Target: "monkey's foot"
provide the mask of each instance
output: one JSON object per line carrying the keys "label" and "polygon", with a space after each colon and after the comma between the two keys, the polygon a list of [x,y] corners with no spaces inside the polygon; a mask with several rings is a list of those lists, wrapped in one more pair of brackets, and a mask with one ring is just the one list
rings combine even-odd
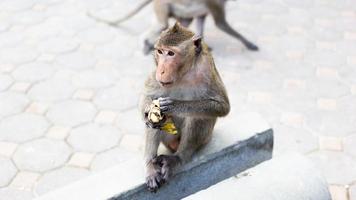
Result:
{"label": "monkey's foot", "polygon": [[153,159],[152,163],[161,167],[160,175],[161,174],[164,181],[168,181],[168,179],[172,173],[173,169],[178,165],[180,164],[181,160],[178,156],[174,155],[160,155]]}
{"label": "monkey's foot", "polygon": [[148,40],[144,40],[144,44],[143,51],[144,55],[147,55],[154,50],[154,45],[149,42]]}
{"label": "monkey's foot", "polygon": [[154,173],[146,177],[146,183],[148,190],[155,193],[162,184],[164,184],[165,181],[162,176],[160,172],[155,172],[157,173]]}
{"label": "monkey's foot", "polygon": [[258,51],[259,50],[258,46],[257,46],[254,44],[250,42],[246,42],[248,43],[245,43],[245,46],[250,50],[254,51]]}
{"label": "monkey's foot", "polygon": [[209,46],[208,47],[208,51],[211,51],[209,52],[213,51],[213,48]]}

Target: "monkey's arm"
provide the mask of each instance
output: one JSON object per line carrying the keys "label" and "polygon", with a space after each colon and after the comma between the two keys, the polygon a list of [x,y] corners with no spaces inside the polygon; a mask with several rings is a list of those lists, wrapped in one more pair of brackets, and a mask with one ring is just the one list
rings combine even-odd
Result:
{"label": "monkey's arm", "polygon": [[146,137],[145,149],[144,154],[146,165],[149,165],[152,159],[156,157],[157,156],[157,152],[160,141],[159,129],[154,129],[147,127],[145,131]]}
{"label": "monkey's arm", "polygon": [[185,114],[201,116],[212,117],[220,117],[225,116],[230,112],[230,107],[228,99],[223,97],[210,97],[205,99],[185,101],[186,100],[174,100],[169,97],[160,99],[161,111],[164,114],[174,114],[172,113],[181,114]]}
{"label": "monkey's arm", "polygon": [[155,192],[164,181],[162,176],[161,175],[161,169],[155,162],[154,164],[154,160],[157,156],[157,152],[160,141],[160,139],[159,130],[150,128],[147,127],[145,133],[146,131],[146,139],[144,157],[145,160],[146,182],[148,189],[154,192]]}
{"label": "monkey's arm", "polygon": [[146,96],[142,96],[140,101],[140,105],[139,105],[142,118],[146,126],[146,127],[155,129],[159,129],[162,125],[164,121],[164,120],[159,121],[161,122],[155,123],[151,122],[148,118],[148,115],[150,110],[150,106],[152,103],[153,98],[151,97]]}

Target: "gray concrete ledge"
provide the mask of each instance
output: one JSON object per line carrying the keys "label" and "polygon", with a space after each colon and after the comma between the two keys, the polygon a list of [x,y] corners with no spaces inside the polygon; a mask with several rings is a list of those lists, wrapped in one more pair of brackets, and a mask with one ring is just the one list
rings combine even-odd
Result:
{"label": "gray concrete ledge", "polygon": [[110,199],[113,200],[147,200],[160,199],[164,200],[168,199],[172,200],[176,199],[180,199],[210,186],[230,177],[271,158],[272,157],[273,141],[273,132],[271,128],[246,140],[237,142],[237,143],[225,148],[221,151],[204,156],[197,160],[188,164],[182,168],[182,170],[176,173],[169,182],[159,189],[157,193],[152,193],[148,191],[145,184],[143,184],[133,189],[120,194]]}
{"label": "gray concrete ledge", "polygon": [[327,182],[320,172],[306,157],[296,153],[292,153],[277,157],[276,157],[244,172],[235,177],[223,181],[219,183],[186,198],[184,200],[213,200],[217,199],[232,200],[240,199],[243,200],[331,200]]}

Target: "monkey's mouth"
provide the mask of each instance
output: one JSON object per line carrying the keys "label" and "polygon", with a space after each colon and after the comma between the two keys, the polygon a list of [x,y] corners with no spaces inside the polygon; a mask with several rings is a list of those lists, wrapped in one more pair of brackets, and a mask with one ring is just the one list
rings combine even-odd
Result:
{"label": "monkey's mouth", "polygon": [[160,84],[164,87],[165,87],[169,86],[173,84],[173,81],[169,82],[161,82],[160,80]]}

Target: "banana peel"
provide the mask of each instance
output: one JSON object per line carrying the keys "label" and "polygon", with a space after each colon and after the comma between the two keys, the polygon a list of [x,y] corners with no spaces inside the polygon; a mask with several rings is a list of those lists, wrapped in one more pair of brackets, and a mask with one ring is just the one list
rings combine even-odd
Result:
{"label": "banana peel", "polygon": [[171,118],[168,118],[164,124],[162,125],[161,130],[167,132],[168,134],[172,134],[174,135],[178,133],[178,132],[174,123]]}

